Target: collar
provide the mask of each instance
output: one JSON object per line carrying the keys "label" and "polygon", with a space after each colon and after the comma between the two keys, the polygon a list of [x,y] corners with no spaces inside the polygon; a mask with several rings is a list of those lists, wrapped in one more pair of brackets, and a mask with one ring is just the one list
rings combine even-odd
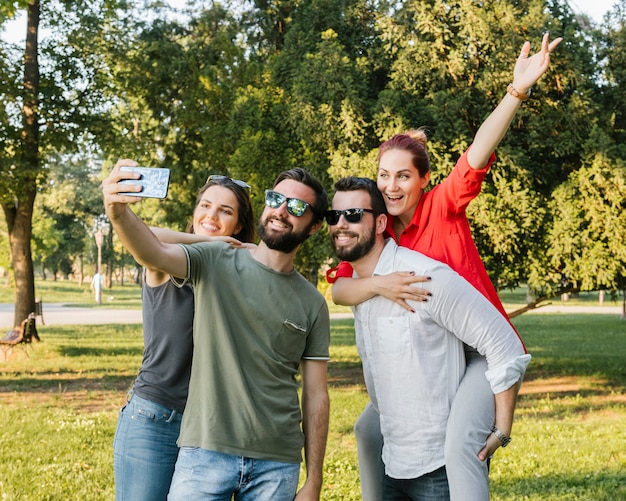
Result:
{"label": "collar", "polygon": [[396,243],[393,238],[387,238],[385,241],[385,246],[380,256],[372,276],[385,275],[395,272],[395,265],[396,255],[399,247]]}

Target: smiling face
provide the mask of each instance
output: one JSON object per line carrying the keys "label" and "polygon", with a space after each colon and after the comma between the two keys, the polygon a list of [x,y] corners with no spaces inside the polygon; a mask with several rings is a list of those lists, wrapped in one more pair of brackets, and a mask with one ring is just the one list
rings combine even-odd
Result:
{"label": "smiling face", "polygon": [[[330,226],[329,232],[333,248],[337,257],[343,261],[352,262],[362,258],[368,254],[374,246],[377,236],[377,218],[372,212],[363,212],[361,219],[358,223],[351,223],[346,219],[345,215],[341,215],[336,224]],[[371,202],[369,194],[363,190],[341,192],[337,191],[333,197],[332,210],[363,209],[371,209]],[[384,222],[379,229],[379,234],[384,228]]]}
{"label": "smiling face", "polygon": [[412,163],[412,156],[410,152],[402,149],[390,149],[380,157],[377,181],[377,185],[384,197],[388,213],[400,219],[406,226],[412,218],[422,194],[430,179],[430,172],[422,177]]}
{"label": "smiling face", "polygon": [[229,189],[223,186],[217,185],[212,185],[206,189],[201,198],[194,211],[193,220],[193,227],[194,233],[203,235],[214,236],[231,236],[238,233],[241,229],[239,222],[239,207],[236,195]]}
{"label": "smiling face", "polygon": [[261,238],[270,249],[288,253],[292,252],[314,232],[319,224],[314,221],[312,208],[315,202],[315,192],[305,184],[291,179],[285,179],[276,185],[272,190],[288,198],[295,198],[306,202],[310,205],[300,217],[292,215],[288,210],[286,201],[276,208],[265,207],[259,223],[258,232]]}

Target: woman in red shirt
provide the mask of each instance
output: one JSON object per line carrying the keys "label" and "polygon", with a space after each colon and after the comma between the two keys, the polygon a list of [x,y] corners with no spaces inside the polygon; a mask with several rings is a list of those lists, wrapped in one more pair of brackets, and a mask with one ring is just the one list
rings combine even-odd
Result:
{"label": "woman in red shirt", "polygon": [[[421,130],[396,135],[379,147],[378,189],[383,193],[389,215],[386,233],[401,245],[415,250],[449,265],[482,293],[506,316],[506,312],[488,276],[472,237],[465,210],[470,201],[479,194],[482,182],[495,157],[494,151],[504,136],[522,101],[527,99],[532,85],[547,71],[551,52],[560,42],[560,37],[550,43],[548,33],[543,37],[541,50],[529,58],[530,42],[525,42],[514,68],[513,80],[501,102],[480,127],[471,146],[461,157],[447,179],[428,192],[424,191],[430,180],[430,166],[426,146],[426,134]],[[486,359],[471,348],[466,347],[467,369],[451,407],[446,440],[446,464],[451,500],[489,501],[488,466],[487,459],[499,445],[507,444],[511,430],[500,430],[506,435],[498,438],[492,433],[495,417],[494,396],[484,375],[487,368]],[[429,279],[404,273],[367,278],[352,278],[352,268],[346,263],[341,263],[330,275],[334,303],[352,306],[379,294],[412,309],[407,300],[426,301],[426,291],[411,285]],[[382,440],[378,415],[370,402],[354,426],[357,440],[363,501],[380,500],[384,467],[381,460]]]}

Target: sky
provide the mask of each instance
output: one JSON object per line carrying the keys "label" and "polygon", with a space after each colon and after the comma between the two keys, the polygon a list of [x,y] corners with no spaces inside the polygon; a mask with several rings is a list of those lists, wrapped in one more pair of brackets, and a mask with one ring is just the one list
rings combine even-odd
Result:
{"label": "sky", "polygon": [[[605,12],[611,9],[611,8],[617,0],[564,0],[569,3],[573,11],[577,13],[584,13],[590,16],[595,22],[600,23]],[[1,33],[2,39],[8,41],[15,43],[23,41],[25,37],[26,25],[25,15],[7,24],[6,28]]]}
{"label": "sky", "polygon": [[596,22],[601,22],[604,14],[615,4],[617,0],[568,0],[571,7],[574,12],[579,12],[587,14]]}

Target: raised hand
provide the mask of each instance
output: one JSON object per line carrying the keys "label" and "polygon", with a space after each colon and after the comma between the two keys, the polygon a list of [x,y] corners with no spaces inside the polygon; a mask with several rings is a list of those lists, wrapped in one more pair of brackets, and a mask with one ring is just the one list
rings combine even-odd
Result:
{"label": "raised hand", "polygon": [[550,61],[550,54],[558,45],[562,40],[561,36],[549,43],[549,35],[547,32],[542,39],[542,46],[540,51],[530,56],[531,43],[527,41],[523,44],[520,55],[517,60],[514,69],[513,78],[513,85],[518,92],[525,94],[538,80],[548,69]]}

